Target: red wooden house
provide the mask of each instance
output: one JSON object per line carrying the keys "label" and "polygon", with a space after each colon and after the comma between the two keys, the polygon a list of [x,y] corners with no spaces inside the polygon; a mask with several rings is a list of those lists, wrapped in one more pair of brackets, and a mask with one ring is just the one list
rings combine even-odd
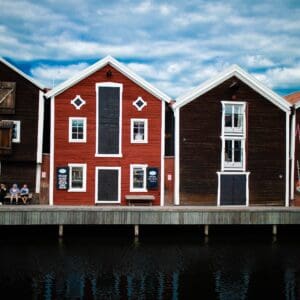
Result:
{"label": "red wooden house", "polygon": [[154,205],[164,205],[164,143],[165,121],[165,106],[171,99],[113,58],[108,56],[48,92],[45,96],[51,100],[51,128],[49,204],[78,205],[115,204],[127,205],[127,200],[147,200],[152,201]]}
{"label": "red wooden house", "polygon": [[184,205],[188,204],[201,205],[241,205],[245,206],[254,205],[289,205],[290,193],[290,122],[291,104],[265,86],[254,77],[235,65],[181,97],[177,99],[173,107],[175,114],[175,192],[174,203]]}

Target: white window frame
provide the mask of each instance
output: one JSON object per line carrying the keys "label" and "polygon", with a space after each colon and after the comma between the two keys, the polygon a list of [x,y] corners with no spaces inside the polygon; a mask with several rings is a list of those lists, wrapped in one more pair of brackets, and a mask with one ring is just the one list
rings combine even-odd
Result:
{"label": "white window frame", "polygon": [[[75,163],[70,163],[69,165],[68,163],[69,171],[69,187],[68,192],[86,192],[87,176],[87,164]],[[83,171],[83,180],[82,178],[83,183],[82,188],[72,188],[72,168],[75,167],[81,167]]]}
{"label": "white window frame", "polygon": [[[143,144],[148,143],[148,119],[134,118],[132,118],[131,121],[131,143],[136,144]],[[135,140],[134,137],[134,123],[137,122],[143,122],[144,124],[144,140]]]}
{"label": "white window frame", "polygon": [[21,143],[21,121],[19,120],[2,120],[7,122],[11,122],[15,125],[16,131],[16,138],[13,138],[12,141],[14,143]]}
{"label": "white window frame", "polygon": [[[147,187],[147,169],[148,165],[146,164],[131,164],[130,167],[130,192],[148,192]],[[143,169],[144,173],[144,181],[143,188],[134,188],[133,182],[134,184],[133,176],[133,172],[134,168],[139,168]]]}
{"label": "white window frame", "polygon": [[[238,101],[221,101],[222,105],[222,121],[221,138],[222,142],[221,161],[221,170],[222,172],[227,171],[245,171],[246,169],[246,151],[245,147],[246,143],[246,134],[247,130],[246,125],[246,102]],[[227,104],[232,105],[242,105],[243,107],[243,126],[242,130],[233,131],[225,131],[225,107]],[[242,142],[242,163],[232,163],[230,164],[225,162],[225,141],[227,140],[241,140]]]}
{"label": "white window frame", "polygon": [[[142,111],[144,107],[148,106],[147,105],[147,103],[140,95],[136,100],[132,102],[133,106],[135,106],[138,111]],[[143,103],[143,104],[140,108],[137,104],[137,102],[138,102],[141,100]]]}
{"label": "white window frame", "polygon": [[[110,167],[99,166],[95,167],[95,203],[111,203],[120,204],[121,202],[121,167]],[[118,200],[116,201],[98,201],[98,170],[117,170],[118,172]]]}
{"label": "white window frame", "polygon": [[[87,125],[87,118],[85,117],[69,117],[69,143],[86,143],[86,139]],[[78,120],[83,121],[83,138],[81,139],[73,139],[72,136],[72,121],[74,120]]]}
{"label": "white window frame", "polygon": [[[119,83],[111,82],[103,82],[99,83],[96,83],[95,87],[96,89],[96,150],[95,157],[122,157],[122,102],[123,88],[123,84]],[[98,112],[99,106],[99,100],[98,102],[99,96],[99,87],[118,87],[120,92],[119,102],[119,153],[117,154],[103,154],[99,153],[98,144],[99,131],[98,127],[99,115],[99,110]]]}
{"label": "white window frame", "polygon": [[[76,95],[76,97],[72,100],[69,102],[78,110],[80,110],[82,106],[86,104],[86,101],[83,99],[82,98],[80,95]],[[80,105],[78,107],[75,103],[75,101],[78,99],[82,101]]]}

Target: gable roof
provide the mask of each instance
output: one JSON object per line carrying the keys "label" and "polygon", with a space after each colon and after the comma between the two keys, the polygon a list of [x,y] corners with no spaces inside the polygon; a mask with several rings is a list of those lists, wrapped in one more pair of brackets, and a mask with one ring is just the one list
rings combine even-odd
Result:
{"label": "gable roof", "polygon": [[174,110],[179,108],[194,100],[212,89],[227,80],[234,76],[238,78],[264,97],[284,111],[290,111],[291,104],[282,97],[277,94],[263,84],[253,76],[248,73],[241,68],[237,65],[233,65],[222,72],[215,77],[205,82],[199,86],[195,88],[189,92],[177,98],[176,102],[173,106]]}
{"label": "gable roof", "polygon": [[296,91],[298,92],[295,92],[291,94],[284,96],[285,99],[290,103],[294,105],[296,109],[300,107],[300,91]]}
{"label": "gable roof", "polygon": [[143,88],[156,97],[169,103],[171,100],[171,98],[153,86],[142,78],[136,74],[123,64],[122,64],[112,57],[107,55],[106,57],[85,69],[77,74],[71,78],[60,84],[51,90],[46,94],[46,97],[52,97],[58,95],[74,85],[92,74],[108,64],[113,67],[127,77]]}
{"label": "gable roof", "polygon": [[34,85],[40,89],[43,90],[45,89],[45,87],[28,75],[26,74],[22,71],[14,66],[6,60],[4,58],[0,57],[0,62],[2,63],[24,78],[26,79]]}

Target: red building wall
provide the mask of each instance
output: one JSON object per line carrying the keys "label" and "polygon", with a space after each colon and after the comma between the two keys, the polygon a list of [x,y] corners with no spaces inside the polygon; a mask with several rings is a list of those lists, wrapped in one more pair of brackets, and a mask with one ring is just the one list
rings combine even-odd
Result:
{"label": "red building wall", "polygon": [[[100,166],[121,167],[121,205],[126,205],[125,195],[132,194],[147,194],[155,196],[154,205],[160,205],[160,186],[157,190],[140,193],[130,193],[130,164],[146,164],[150,167],[158,167],[161,174],[161,125],[162,105],[161,101],[135,83],[111,66],[107,65],[67,90],[55,97],[54,162],[54,172],[58,166],[66,166],[70,163],[87,163],[87,177],[86,192],[70,192],[62,190],[56,190],[56,177],[54,180],[54,204],[79,205],[95,205],[95,167]],[[95,157],[96,149],[96,84],[102,82],[113,82],[123,84],[122,103],[122,157],[109,158]],[[68,143],[68,137],[69,117],[87,117],[87,143]],[[144,118],[148,119],[148,144],[131,144],[130,139],[130,118]],[[79,111],[69,102],[77,96],[75,95],[80,95],[86,102]],[[131,103],[136,100],[140,96],[148,103],[141,112]],[[107,73],[110,69],[113,75],[107,79]]]}

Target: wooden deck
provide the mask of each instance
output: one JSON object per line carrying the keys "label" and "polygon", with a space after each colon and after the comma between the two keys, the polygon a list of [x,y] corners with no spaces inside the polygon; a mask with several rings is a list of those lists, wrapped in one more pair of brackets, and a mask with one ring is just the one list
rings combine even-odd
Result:
{"label": "wooden deck", "polygon": [[284,208],[286,207],[250,207],[246,208],[236,207],[228,207],[224,208],[212,207],[157,207],[153,206],[133,207],[119,207],[107,206],[103,207],[79,206],[40,206],[36,205],[24,206],[6,206],[0,206],[0,225],[240,225],[267,225],[300,224],[300,208],[296,207]]}

